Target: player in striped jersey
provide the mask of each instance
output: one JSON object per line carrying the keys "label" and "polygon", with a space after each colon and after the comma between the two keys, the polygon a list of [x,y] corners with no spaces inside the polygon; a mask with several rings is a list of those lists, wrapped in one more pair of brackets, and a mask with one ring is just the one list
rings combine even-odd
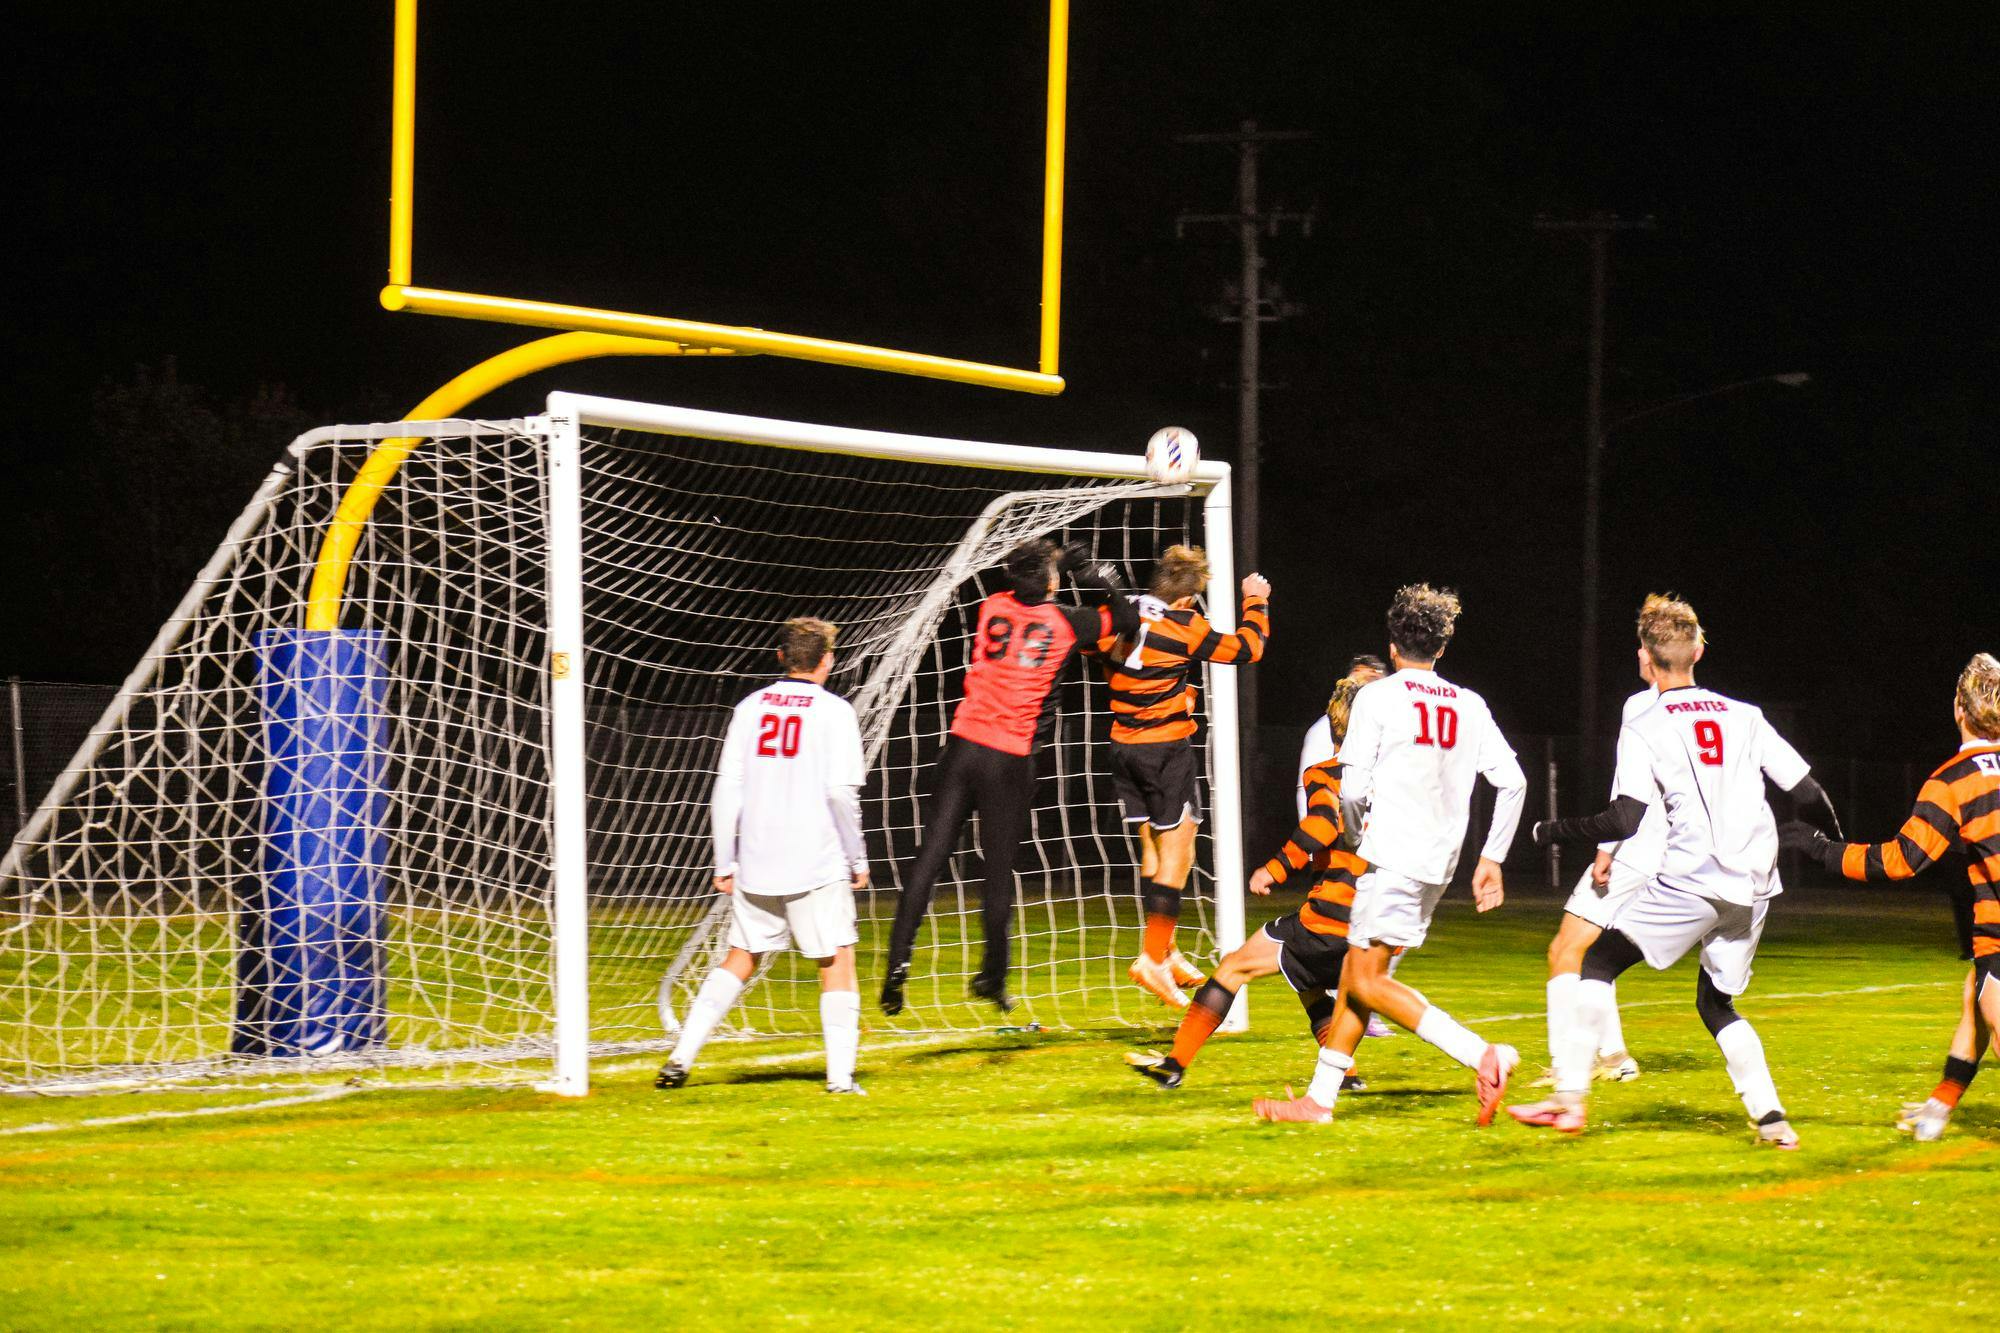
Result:
{"label": "player in striped jersey", "polygon": [[1964,988],[1961,1018],[1945,1064],[1943,1079],[1925,1102],[1905,1105],[1897,1126],[1924,1141],[1937,1140],[2000,1027],[2000,661],[1985,653],[1974,656],[1957,681],[1953,712],[1962,739],[1959,751],[1936,770],[1922,786],[1913,810],[1893,841],[1875,844],[1841,842],[1801,823],[1789,823],[1779,831],[1783,846],[1813,856],[1827,869],[1854,880],[1903,880],[1919,873],[1956,846],[1966,854],[1973,899],[1972,968]]}
{"label": "player in striped jersey", "polygon": [[[1250,877],[1249,891],[1262,896],[1301,873],[1312,876],[1307,898],[1298,913],[1268,923],[1240,947],[1223,958],[1197,992],[1182,1019],[1170,1055],[1140,1054],[1126,1056],[1141,1074],[1168,1088],[1179,1087],[1197,1052],[1226,1017],[1241,986],[1257,978],[1281,973],[1298,995],[1316,1041],[1323,1043],[1331,1027],[1357,878],[1368,868],[1353,852],[1342,822],[1339,763],[1330,759],[1307,770],[1308,805],[1299,825],[1278,853]],[[1337,684],[1327,710],[1336,744],[1345,734],[1352,701],[1363,681],[1352,675]],[[1350,1073],[1345,1088],[1364,1086]]]}
{"label": "player in striped jersey", "polygon": [[[1138,629],[1138,613],[1123,591],[1115,567],[1096,562],[1080,543],[1062,549],[1044,538],[1021,543],[1004,560],[1007,586],[984,599],[979,610],[960,699],[953,712],[949,740],[935,767],[937,786],[926,820],[921,847],[903,886],[892,931],[879,1006],[890,1017],[902,1012],[914,942],[936,886],[971,815],[979,813],[984,880],[982,893],[983,961],[968,989],[1005,1012],[1014,1006],[1007,989],[1015,857],[1027,831],[1035,779],[1034,752],[1053,734],[1061,673],[1078,650]],[[1091,607],[1064,605],[1053,600],[1063,572],[1109,604]]]}
{"label": "player in striped jersey", "polygon": [[1188,674],[1200,662],[1231,664],[1259,661],[1270,633],[1268,580],[1254,573],[1243,579],[1241,627],[1230,634],[1216,630],[1194,607],[1209,581],[1209,563],[1203,549],[1176,544],[1162,555],[1146,594],[1137,599],[1138,627],[1104,636],[1096,646],[1105,657],[1112,717],[1110,769],[1127,825],[1138,825],[1145,922],[1142,952],[1129,968],[1130,978],[1174,1009],[1189,1003],[1181,988],[1203,980],[1174,947],[1183,890],[1192,868],[1196,832],[1202,816],[1195,752],[1194,688]]}

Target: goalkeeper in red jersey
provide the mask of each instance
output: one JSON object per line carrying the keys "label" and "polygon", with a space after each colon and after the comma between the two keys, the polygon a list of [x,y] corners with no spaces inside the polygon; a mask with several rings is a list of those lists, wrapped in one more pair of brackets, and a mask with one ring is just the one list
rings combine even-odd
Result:
{"label": "goalkeeper in red jersey", "polygon": [[[924,827],[922,847],[904,883],[890,939],[888,963],[879,1002],[884,1014],[901,1013],[915,939],[939,878],[972,814],[979,814],[984,877],[982,900],[984,958],[970,991],[1007,1012],[1014,1004],[1007,990],[1015,857],[1027,831],[1035,778],[1034,754],[1054,730],[1060,675],[1072,656],[1106,636],[1135,634],[1140,620],[1112,565],[1096,562],[1080,543],[1063,548],[1040,538],[1018,545],[1003,562],[1007,586],[981,602],[961,696],[954,711],[949,740],[934,769],[937,785]],[[1079,607],[1054,601],[1061,573],[1104,598],[1105,606]]]}
{"label": "goalkeeper in red jersey", "polygon": [[1984,652],[1973,657],[1959,677],[1952,711],[1962,740],[1958,752],[1937,768],[1921,788],[1914,809],[1894,839],[1878,844],[1850,843],[1831,838],[1802,822],[1788,823],[1779,832],[1785,849],[1804,852],[1829,870],[1858,881],[1901,880],[1915,876],[1956,846],[1966,854],[1973,897],[1972,967],[1964,989],[1960,1022],[1945,1062],[1943,1078],[1926,1101],[1904,1105],[1898,1127],[1923,1142],[1938,1139],[2000,1029],[2000,661]]}
{"label": "goalkeeper in red jersey", "polygon": [[[1279,853],[1253,873],[1248,888],[1260,896],[1302,874],[1312,878],[1307,898],[1298,913],[1270,922],[1221,961],[1193,997],[1178,1028],[1170,1054],[1137,1053],[1126,1056],[1141,1074],[1166,1088],[1178,1088],[1197,1053],[1226,1016],[1240,988],[1252,979],[1280,973],[1298,995],[1316,1040],[1322,1043],[1331,1029],[1357,880],[1369,867],[1354,854],[1343,824],[1340,797],[1341,765],[1331,758],[1306,771],[1307,808],[1298,826]],[[1344,738],[1352,700],[1367,678],[1350,675],[1337,684],[1327,710],[1335,746]],[[1364,1086],[1349,1068],[1342,1085],[1349,1090]]]}

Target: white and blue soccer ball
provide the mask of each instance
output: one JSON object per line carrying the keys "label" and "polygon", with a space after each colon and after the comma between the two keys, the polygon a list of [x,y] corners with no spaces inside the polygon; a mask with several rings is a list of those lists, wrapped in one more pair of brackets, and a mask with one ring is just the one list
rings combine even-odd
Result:
{"label": "white and blue soccer ball", "polygon": [[1156,431],[1148,441],[1145,453],[1147,475],[1154,482],[1165,485],[1184,484],[1190,481],[1200,460],[1199,446],[1196,436],[1184,427],[1170,426]]}

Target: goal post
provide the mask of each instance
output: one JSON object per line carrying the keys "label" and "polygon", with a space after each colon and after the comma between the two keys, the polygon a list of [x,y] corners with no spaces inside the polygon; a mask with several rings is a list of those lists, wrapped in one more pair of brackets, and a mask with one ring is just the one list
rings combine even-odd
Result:
{"label": "goal post", "polygon": [[[539,418],[328,428],[300,438],[239,521],[0,868],[0,1088],[209,1085],[227,1077],[538,1082],[552,1092],[582,1094],[603,1057],[654,1050],[723,944],[708,850],[707,794],[729,706],[771,676],[774,627],[789,616],[815,613],[843,626],[833,688],[855,701],[871,763],[863,811],[877,886],[860,904],[862,984],[874,984],[901,874],[921,844],[931,769],[948,727],[976,608],[1004,551],[1033,535],[1082,540],[1140,581],[1165,545],[1201,541],[1212,553],[1211,620],[1228,629],[1235,609],[1228,467],[1205,463],[1189,487],[1152,485],[1140,456],[938,439],[557,393]],[[379,442],[420,437],[357,537],[338,634],[365,645],[367,726],[347,772],[382,784],[364,830],[367,946],[340,953],[348,993],[378,1007],[349,1048],[304,1056],[230,1050],[267,884],[275,745],[263,695],[272,636],[302,626],[321,537]],[[1058,732],[1043,759],[1021,870],[1015,934],[1024,1021],[1080,1029],[1162,1021],[1169,1016],[1122,975],[1139,939],[1136,852],[1109,792],[1103,680],[1092,666],[1065,681]],[[1210,665],[1200,681],[1208,811],[1185,926],[1192,953],[1230,949],[1244,937],[1234,672]],[[991,1028],[992,1011],[965,998],[978,936],[977,828],[942,876],[902,1018],[871,1021],[871,1035]],[[781,955],[740,1001],[726,1032],[807,1036],[817,1031],[814,970]]]}

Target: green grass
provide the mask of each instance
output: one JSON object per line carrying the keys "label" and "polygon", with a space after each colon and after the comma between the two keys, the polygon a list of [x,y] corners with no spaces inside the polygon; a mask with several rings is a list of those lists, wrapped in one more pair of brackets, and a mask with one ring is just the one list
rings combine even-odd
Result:
{"label": "green grass", "polygon": [[[1333,1126],[1272,1127],[1253,1120],[1248,1101],[1309,1075],[1312,1052],[1293,998],[1276,978],[1252,988],[1253,1032],[1214,1040],[1180,1093],[1158,1091],[1126,1070],[1119,1053],[1168,1031],[967,1037],[928,1046],[863,1046],[868,1100],[825,1098],[809,1043],[715,1046],[687,1090],[655,1094],[648,1060],[601,1066],[594,1095],[572,1104],[517,1090],[368,1092],[318,1105],[101,1128],[75,1122],[189,1103],[167,1095],[0,1103],[0,1129],[57,1119],[61,1132],[0,1136],[0,1326],[428,1325],[1080,1327],[1607,1325],[1848,1328],[1988,1318],[2000,1295],[1991,1249],[2000,1153],[2000,1096],[1978,1083],[1942,1144],[1912,1145],[1889,1127],[1897,1104],[1936,1080],[1963,976],[1935,898],[1854,893],[1790,896],[1778,903],[1743,1011],[1758,1024],[1805,1147],[1795,1155],[1757,1151],[1692,1003],[1692,963],[1622,983],[1626,1031],[1646,1076],[1599,1092],[1590,1135],[1568,1142],[1508,1124],[1475,1130],[1469,1076],[1409,1036],[1362,1046],[1371,1091],[1344,1098]],[[1467,1022],[1540,1060],[1543,963],[1558,904],[1522,901],[1482,919],[1454,900],[1403,975]]]}

